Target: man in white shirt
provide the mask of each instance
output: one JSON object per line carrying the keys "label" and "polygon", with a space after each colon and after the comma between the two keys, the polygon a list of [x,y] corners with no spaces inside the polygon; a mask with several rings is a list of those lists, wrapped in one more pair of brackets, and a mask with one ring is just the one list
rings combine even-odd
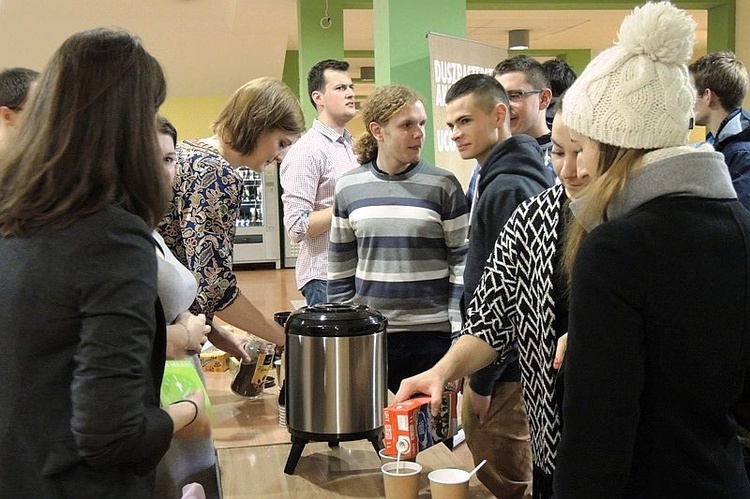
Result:
{"label": "man in white shirt", "polygon": [[319,114],[311,128],[292,146],[283,159],[280,170],[285,228],[292,241],[300,244],[296,267],[297,286],[305,298],[308,306],[326,301],[327,272],[328,266],[327,252],[335,185],[343,173],[358,165],[353,149],[353,138],[344,126],[356,115],[354,88],[347,62],[328,59],[317,63],[308,73],[308,90],[310,99]]}

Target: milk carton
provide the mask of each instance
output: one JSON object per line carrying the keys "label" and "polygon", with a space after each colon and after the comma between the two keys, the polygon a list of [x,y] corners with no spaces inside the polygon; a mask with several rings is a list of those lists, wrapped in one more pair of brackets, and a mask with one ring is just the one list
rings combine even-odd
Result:
{"label": "milk carton", "polygon": [[456,434],[457,415],[456,408],[456,393],[453,389],[444,392],[439,415],[433,419],[430,412],[430,398],[426,396],[417,397],[398,404],[394,404],[384,408],[384,433],[385,453],[391,455],[397,455],[400,449],[404,458],[414,458],[419,451],[424,450],[437,443],[452,437]]}

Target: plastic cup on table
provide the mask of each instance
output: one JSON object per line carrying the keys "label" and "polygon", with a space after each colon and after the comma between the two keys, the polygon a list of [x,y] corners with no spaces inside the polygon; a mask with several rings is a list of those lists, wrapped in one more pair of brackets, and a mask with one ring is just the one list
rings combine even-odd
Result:
{"label": "plastic cup on table", "polygon": [[422,466],[416,462],[406,461],[393,461],[382,465],[381,470],[384,482],[386,499],[417,499],[419,491],[420,476],[422,470]]}
{"label": "plastic cup on table", "polygon": [[448,468],[431,471],[428,476],[430,483],[431,494],[433,499],[468,499],[468,494],[469,482],[471,475],[469,472],[460,469]]}

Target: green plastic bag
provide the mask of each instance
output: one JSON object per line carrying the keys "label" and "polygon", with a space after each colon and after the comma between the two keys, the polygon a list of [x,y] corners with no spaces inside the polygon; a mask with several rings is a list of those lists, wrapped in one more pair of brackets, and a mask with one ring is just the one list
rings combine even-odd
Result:
{"label": "green plastic bag", "polygon": [[180,359],[178,360],[166,360],[165,367],[161,388],[160,398],[162,406],[165,407],[174,402],[185,398],[199,389],[204,393],[204,403],[208,417],[212,419],[212,411],[207,391],[198,373],[195,365],[191,359]]}

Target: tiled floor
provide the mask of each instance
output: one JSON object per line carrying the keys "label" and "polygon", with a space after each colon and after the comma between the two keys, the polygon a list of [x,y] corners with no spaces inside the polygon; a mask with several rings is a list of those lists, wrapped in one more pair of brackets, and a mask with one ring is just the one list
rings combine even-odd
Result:
{"label": "tiled floor", "polygon": [[[238,284],[243,294],[263,313],[269,316],[278,311],[289,310],[293,308],[293,300],[297,306],[303,298],[296,288],[294,269],[283,269],[279,270],[237,270]],[[454,450],[455,454],[462,460],[467,471],[473,467],[472,456],[465,443],[460,443]]]}

